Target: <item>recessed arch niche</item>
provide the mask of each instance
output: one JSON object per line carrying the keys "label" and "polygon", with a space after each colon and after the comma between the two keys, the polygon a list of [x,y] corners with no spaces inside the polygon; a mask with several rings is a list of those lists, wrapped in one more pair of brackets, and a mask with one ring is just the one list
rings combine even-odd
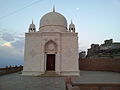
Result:
{"label": "recessed arch niche", "polygon": [[56,54],[57,52],[57,44],[52,40],[48,41],[45,45],[45,53],[48,54]]}

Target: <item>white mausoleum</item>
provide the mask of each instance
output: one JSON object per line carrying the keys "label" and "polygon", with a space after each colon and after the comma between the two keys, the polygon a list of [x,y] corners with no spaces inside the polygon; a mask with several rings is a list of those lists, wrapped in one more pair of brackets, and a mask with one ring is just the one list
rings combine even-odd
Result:
{"label": "white mausoleum", "polygon": [[63,76],[77,76],[79,75],[79,71],[78,54],[78,33],[75,32],[75,25],[74,25],[71,20],[71,24],[69,26],[69,30],[67,26],[67,21],[65,17],[59,13],[54,11],[56,10],[54,8],[53,11],[46,14],[41,18],[40,22],[39,31],[36,31],[36,28],[34,23],[30,24],[29,28],[29,32],[25,34],[25,51],[24,60],[23,75],[28,75],[39,76],[44,74],[47,72],[54,72],[58,75]]}

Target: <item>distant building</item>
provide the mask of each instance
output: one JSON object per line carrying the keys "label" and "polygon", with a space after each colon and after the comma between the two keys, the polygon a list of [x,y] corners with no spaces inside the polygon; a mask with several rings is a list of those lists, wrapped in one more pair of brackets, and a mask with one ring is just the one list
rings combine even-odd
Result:
{"label": "distant building", "polygon": [[81,51],[79,54],[79,59],[83,59],[86,58],[86,52],[85,51]]}
{"label": "distant building", "polygon": [[23,75],[32,75],[34,76],[43,75],[49,72],[53,72],[61,76],[70,76],[72,75],[79,76],[79,65],[78,60],[79,56],[78,51],[78,33],[75,32],[75,25],[74,25],[71,20],[71,24],[69,26],[69,30],[67,26],[67,21],[65,17],[59,13],[55,11],[55,7],[53,10],[53,11],[46,14],[41,18],[40,23],[39,29],[37,32],[36,29],[35,24],[32,22],[29,27],[29,32],[25,34],[25,56],[24,54],[25,61],[24,59]]}
{"label": "distant building", "polygon": [[105,40],[103,44],[99,45],[100,44],[92,44],[90,49],[88,49],[86,58],[95,59],[102,58],[106,59],[104,58],[109,59],[116,59],[120,58],[120,42],[113,42],[113,39],[109,39],[111,40]]}

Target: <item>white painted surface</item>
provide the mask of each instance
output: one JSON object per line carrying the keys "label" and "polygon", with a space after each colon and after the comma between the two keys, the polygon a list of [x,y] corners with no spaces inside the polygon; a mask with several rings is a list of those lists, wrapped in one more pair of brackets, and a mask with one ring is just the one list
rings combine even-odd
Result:
{"label": "white painted surface", "polygon": [[[73,32],[69,32],[67,29],[67,22],[65,18],[60,14],[55,12],[51,12],[42,17],[40,27],[40,31],[38,32],[30,32],[25,34],[25,55],[24,57],[25,61],[23,69],[23,75],[33,75],[35,76],[43,74],[46,70],[46,54],[55,54],[55,72],[60,75],[67,76],[71,75],[78,76],[79,74],[78,56],[78,37],[77,33]],[[54,16],[51,16],[52,15]]]}

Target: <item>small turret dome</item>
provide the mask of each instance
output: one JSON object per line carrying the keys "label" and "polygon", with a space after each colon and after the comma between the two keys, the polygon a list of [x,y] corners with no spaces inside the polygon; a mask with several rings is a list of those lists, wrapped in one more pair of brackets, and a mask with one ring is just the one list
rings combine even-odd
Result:
{"label": "small turret dome", "polygon": [[69,27],[70,28],[75,28],[75,25],[74,24],[70,24]]}
{"label": "small turret dome", "polygon": [[29,28],[36,28],[35,25],[36,24],[30,24]]}
{"label": "small turret dome", "polygon": [[32,24],[29,25],[29,32],[36,32],[36,27],[34,23],[33,24],[33,20],[32,19]]}

